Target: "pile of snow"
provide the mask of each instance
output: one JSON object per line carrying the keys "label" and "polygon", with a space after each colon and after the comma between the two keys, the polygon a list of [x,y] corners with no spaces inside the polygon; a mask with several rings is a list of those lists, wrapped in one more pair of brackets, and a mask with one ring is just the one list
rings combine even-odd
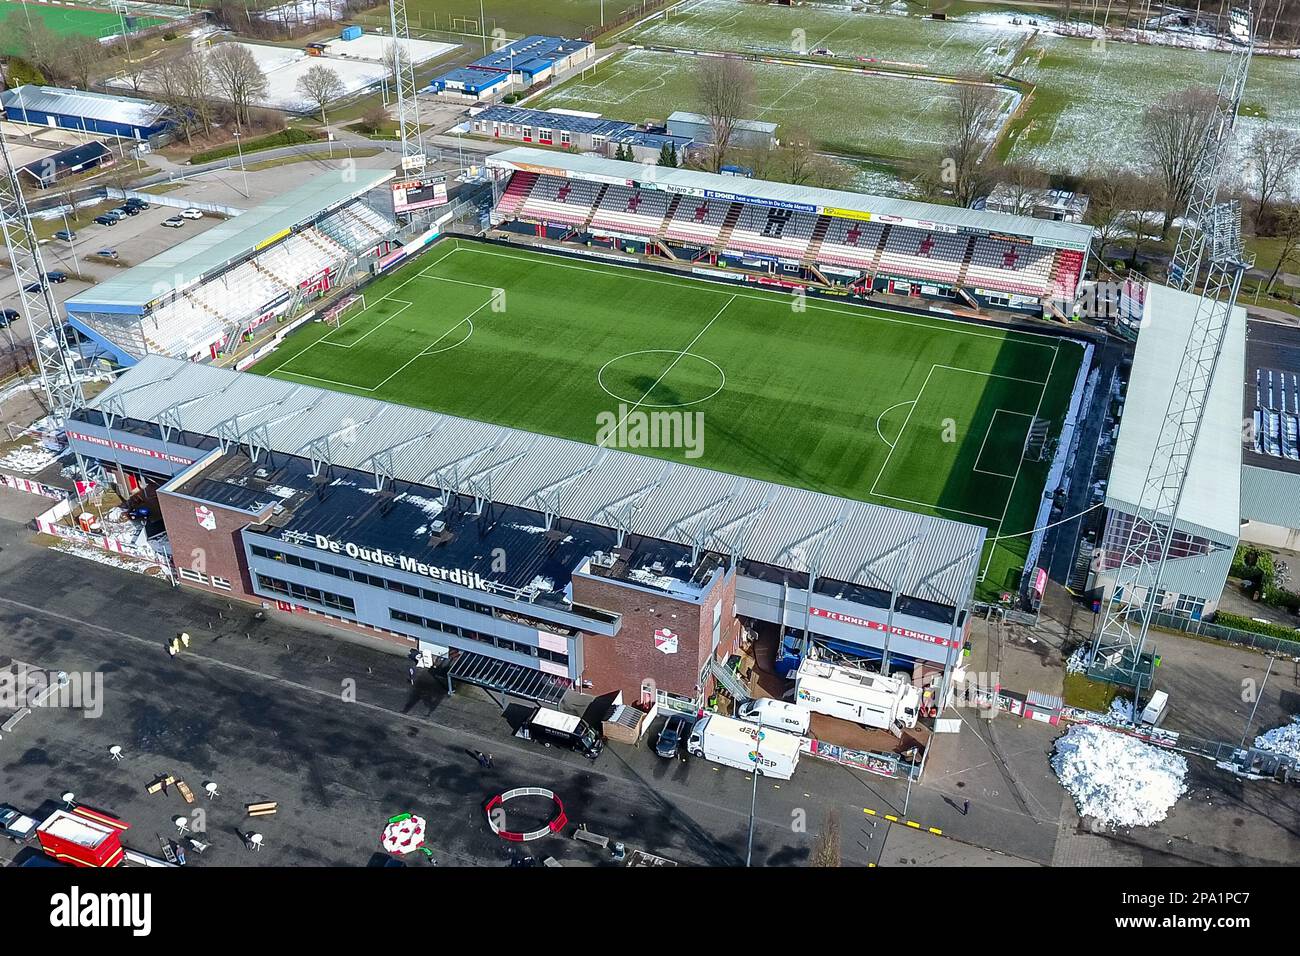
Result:
{"label": "pile of snow", "polygon": [[1129,699],[1118,696],[1111,700],[1108,715],[1111,719],[1118,722],[1132,724],[1135,720],[1135,716],[1133,702]]}
{"label": "pile of snow", "polygon": [[38,444],[33,443],[16,447],[0,458],[0,471],[15,472],[26,475],[35,474],[43,470],[57,460],[59,454],[46,449]]}
{"label": "pile of snow", "polygon": [[1180,796],[1186,792],[1187,762],[1182,756],[1144,743],[1130,736],[1091,725],[1077,725],[1057,741],[1051,763],[1062,785],[1074,799],[1080,815],[1093,817],[1106,824],[1121,826],[1148,826],[1162,821]]}
{"label": "pile of snow", "polygon": [[1088,661],[1088,654],[1082,645],[1074,651],[1065,663],[1065,669],[1067,674],[1081,674],[1086,672]]}
{"label": "pile of snow", "polygon": [[1292,716],[1292,723],[1268,731],[1255,738],[1254,746],[1258,749],[1281,753],[1300,760],[1300,714]]}

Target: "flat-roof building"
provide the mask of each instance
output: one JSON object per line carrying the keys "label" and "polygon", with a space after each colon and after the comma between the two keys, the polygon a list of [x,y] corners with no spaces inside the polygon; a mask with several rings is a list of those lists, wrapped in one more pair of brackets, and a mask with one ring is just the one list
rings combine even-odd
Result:
{"label": "flat-roof building", "polygon": [[0,102],[9,121],[62,128],[137,140],[147,140],[168,130],[173,125],[167,106],[149,100],[112,94],[34,85],[24,85],[0,92]]}
{"label": "flat-roof building", "polygon": [[1250,426],[1243,430],[1241,482],[1241,539],[1258,545],[1300,551],[1300,329],[1263,321],[1252,321],[1247,324],[1245,380],[1242,417]]}

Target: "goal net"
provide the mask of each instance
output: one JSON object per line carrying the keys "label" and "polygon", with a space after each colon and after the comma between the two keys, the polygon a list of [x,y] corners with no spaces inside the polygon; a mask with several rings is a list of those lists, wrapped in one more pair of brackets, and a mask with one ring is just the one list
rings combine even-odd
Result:
{"label": "goal net", "polygon": [[366,305],[364,293],[357,293],[344,298],[324,312],[322,318],[327,325],[338,328],[346,318],[366,310]]}

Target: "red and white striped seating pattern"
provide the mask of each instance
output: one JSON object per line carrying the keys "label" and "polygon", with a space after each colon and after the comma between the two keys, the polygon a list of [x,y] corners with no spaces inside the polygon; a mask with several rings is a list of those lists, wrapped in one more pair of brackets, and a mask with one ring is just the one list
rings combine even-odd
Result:
{"label": "red and white striped seating pattern", "polygon": [[669,205],[672,194],[650,190],[634,190],[630,188],[610,185],[607,189],[590,223],[590,230],[597,233],[603,229],[621,233],[652,237],[657,235]]}
{"label": "red and white striped seating pattern", "polygon": [[666,238],[707,246],[713,245],[717,240],[731,203],[727,201],[711,201],[682,196],[665,234]]}
{"label": "red and white striped seating pattern", "polygon": [[743,251],[750,251],[797,261],[801,260],[806,253],[817,219],[815,215],[754,205],[745,205],[727,242],[728,248]]}
{"label": "red and white striped seating pattern", "polygon": [[880,270],[889,274],[954,284],[958,278],[970,237],[938,233],[894,225],[891,229],[880,262]]}
{"label": "red and white striped seating pattern", "polygon": [[1052,270],[1050,282],[1050,291],[1052,295],[1073,300],[1077,294],[1083,266],[1083,253],[1073,250],[1058,250]]}
{"label": "red and white striped seating pattern", "polygon": [[817,255],[817,260],[822,263],[844,266],[874,272],[878,264],[877,248],[885,226],[877,223],[860,222],[832,217]]}
{"label": "red and white striped seating pattern", "polygon": [[526,172],[515,172],[497,204],[496,210],[502,219],[508,219],[515,215],[518,209],[527,198],[538,178],[537,174]]}
{"label": "red and white striped seating pattern", "polygon": [[1053,262],[1053,250],[1024,243],[1015,243],[978,237],[975,242],[965,284],[970,287],[1041,297],[1047,294],[1051,267]]}
{"label": "red and white striped seating pattern", "polygon": [[578,180],[548,176],[541,176],[520,207],[520,215],[526,218],[553,223],[581,226],[590,214],[599,190],[599,184]]}

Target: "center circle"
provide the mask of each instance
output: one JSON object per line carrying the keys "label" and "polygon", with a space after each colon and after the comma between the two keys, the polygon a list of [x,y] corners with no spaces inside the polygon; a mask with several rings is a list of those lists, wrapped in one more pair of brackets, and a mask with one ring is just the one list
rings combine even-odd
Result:
{"label": "center circle", "polygon": [[[694,353],[663,349],[651,349],[630,352],[615,357],[604,364],[597,373],[598,383],[603,391],[619,402],[651,408],[677,408],[690,406],[707,401],[721,392],[725,386],[726,378],[723,369],[715,362]],[[641,400],[661,384],[666,368],[674,372],[684,367],[689,372],[716,378],[717,384],[708,394],[682,401],[657,403]],[[638,394],[621,394],[620,390],[641,382]]]}

